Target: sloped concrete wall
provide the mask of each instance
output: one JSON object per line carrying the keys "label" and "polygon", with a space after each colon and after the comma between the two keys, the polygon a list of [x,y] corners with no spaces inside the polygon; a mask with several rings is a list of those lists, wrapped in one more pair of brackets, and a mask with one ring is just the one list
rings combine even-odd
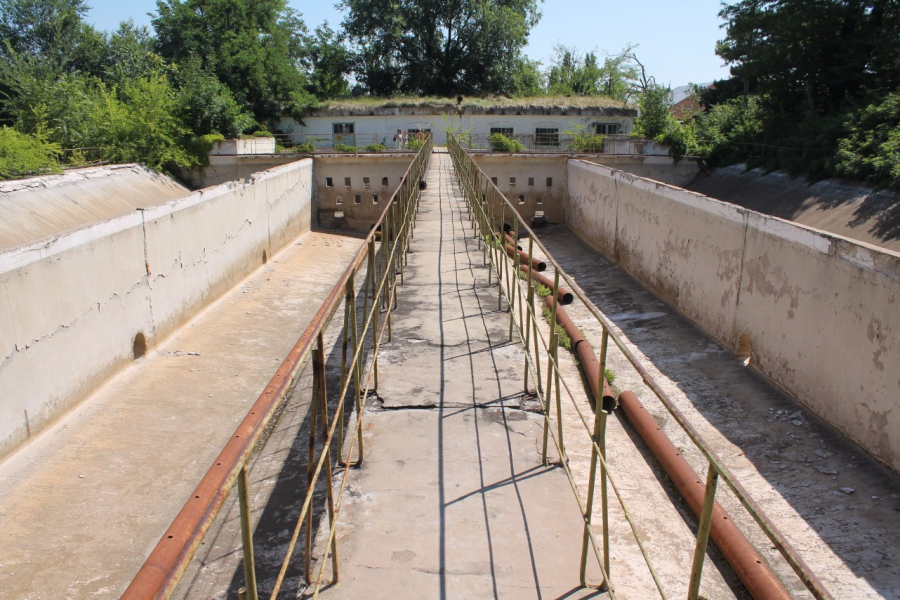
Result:
{"label": "sloped concrete wall", "polygon": [[308,159],[253,175],[245,182],[224,184],[53,238],[0,253],[0,456],[6,454],[68,410],[110,376],[132,362],[135,336],[142,334],[150,347],[173,331],[235,283],[262,264],[264,250],[269,256],[310,226],[312,193],[312,159]]}
{"label": "sloped concrete wall", "polygon": [[568,162],[569,204],[565,218],[570,229],[626,270],[734,352],[743,356],[750,352],[750,365],[896,470],[900,465],[900,255],[605,167],[581,161]]}

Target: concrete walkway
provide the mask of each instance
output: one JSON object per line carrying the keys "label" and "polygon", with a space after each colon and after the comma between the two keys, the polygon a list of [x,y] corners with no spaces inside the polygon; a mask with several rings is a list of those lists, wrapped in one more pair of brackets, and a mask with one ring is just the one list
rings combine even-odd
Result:
{"label": "concrete walkway", "polygon": [[[364,414],[366,461],[360,470],[352,473],[338,529],[341,583],[322,592],[322,598],[576,598],[596,596],[597,592],[578,588],[582,525],[579,509],[562,469],[540,465],[542,416],[533,412],[534,401],[522,396],[524,355],[520,345],[508,343],[508,312],[498,311],[497,286],[488,286],[488,273],[468,223],[464,201],[456,187],[448,154],[433,155],[398,308],[393,317],[393,342],[384,346],[380,364],[378,397]],[[595,564],[591,576],[600,577]]]}
{"label": "concrete walkway", "polygon": [[[361,242],[357,239],[324,233],[309,233],[302,236],[160,346],[111,381],[60,422],[0,465],[0,589],[4,598],[50,598],[119,597],[315,313]],[[296,409],[296,421],[304,420],[308,403]]]}

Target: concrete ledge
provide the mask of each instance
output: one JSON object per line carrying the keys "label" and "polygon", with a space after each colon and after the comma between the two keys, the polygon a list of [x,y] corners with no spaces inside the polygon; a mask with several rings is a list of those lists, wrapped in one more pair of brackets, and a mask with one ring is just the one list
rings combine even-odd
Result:
{"label": "concrete ledge", "polygon": [[289,241],[310,227],[312,196],[312,159],[307,158],[251,176],[247,181],[224,184],[46,240],[0,253],[0,386],[0,458],[67,411],[117,371],[133,361],[138,336],[146,347],[152,347],[255,268]]}
{"label": "concrete ledge", "polygon": [[569,202],[565,220],[573,232],[614,261],[739,356],[751,359],[748,364],[893,468],[900,469],[900,363],[900,254],[711,199],[705,196],[590,163],[573,159],[568,165]]}

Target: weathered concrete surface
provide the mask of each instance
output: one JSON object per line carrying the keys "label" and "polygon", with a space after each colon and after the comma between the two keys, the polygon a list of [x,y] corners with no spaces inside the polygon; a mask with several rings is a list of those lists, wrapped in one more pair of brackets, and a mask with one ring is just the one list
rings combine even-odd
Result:
{"label": "weathered concrete surface", "polygon": [[[835,598],[898,598],[900,577],[900,477],[746,367],[735,356],[565,228],[541,231],[541,239],[593,302],[605,312],[626,344],[801,554]],[[671,597],[685,597],[696,520],[624,416],[619,413],[608,422],[609,462]],[[609,367],[615,374],[615,387],[633,390],[698,473],[705,474],[706,462],[617,348],[610,343]],[[634,598],[656,597],[617,504],[611,500],[613,578]],[[720,480],[718,499],[797,597],[809,597],[792,571]],[[596,321],[578,301],[565,309],[596,350],[600,347],[601,331]],[[584,479],[589,458],[573,428],[566,431],[570,467],[579,479]],[[711,598],[729,597],[731,593],[707,560],[702,589]],[[564,372],[577,387],[578,371],[564,363]],[[712,562],[721,567],[720,559],[713,550]],[[570,416],[565,422],[572,424],[578,417]],[[725,582],[732,577],[724,567]]]}
{"label": "weathered concrete surface", "polygon": [[562,469],[540,466],[541,416],[525,410],[522,394],[523,354],[520,345],[508,343],[508,314],[497,310],[497,289],[487,285],[487,272],[465,216],[465,205],[452,185],[449,156],[434,154],[398,309],[393,316],[393,339],[379,360],[379,397],[363,417],[367,458],[360,470],[352,473],[338,528],[341,583],[322,592],[322,598],[471,597],[523,598],[540,597],[588,597],[594,591],[577,589],[582,520]]}
{"label": "weathered concrete surface", "polygon": [[[316,214],[320,226],[333,229],[346,229],[359,232],[367,232],[378,219],[411,163],[413,155],[384,154],[316,156],[314,166]],[[343,213],[343,217],[337,218],[335,213]],[[355,202],[358,195],[359,203]]]}
{"label": "weathered concrete surface", "polygon": [[[245,182],[219,185],[172,200],[159,199],[155,205],[142,206],[142,194],[109,207],[118,216],[0,253],[0,457],[43,429],[133,360],[135,338],[142,335],[150,349],[290,241],[310,227],[312,192],[312,161],[308,159],[257,174]],[[117,195],[128,194],[103,172],[92,185],[110,184]],[[137,203],[139,210],[120,211]]]}
{"label": "weathered concrete surface", "polygon": [[29,246],[80,229],[188,195],[190,191],[173,179],[136,164],[123,164],[68,170],[64,173],[0,182],[0,253],[23,246]]}
{"label": "weathered concrete surface", "polygon": [[[525,159],[520,155],[480,153],[473,153],[473,158],[489,178],[496,178],[496,186],[514,206],[526,222],[531,223],[536,211],[541,211],[548,222],[561,224],[564,220],[567,194],[566,183],[566,163],[568,159],[565,155],[555,155],[529,156]],[[498,201],[493,207],[499,219],[501,205]]]}
{"label": "weathered concrete surface", "polygon": [[309,321],[359,245],[359,240],[324,233],[309,233],[302,236],[145,357],[110,381],[72,412],[0,465],[0,587],[8,598],[65,598],[120,595],[137,571]]}
{"label": "weathered concrete surface", "polygon": [[747,166],[739,164],[713,170],[710,175],[700,174],[691,183],[666,182],[686,187],[694,191],[756,211],[789,220],[856,240],[900,252],[900,195],[883,190],[877,191],[865,186],[835,179],[824,180],[811,184],[803,178],[795,178],[780,172],[766,173],[759,169],[745,170]]}
{"label": "weathered concrete surface", "polygon": [[751,359],[749,364],[886,463],[900,470],[900,376],[900,348],[895,324],[900,323],[900,254],[848,240],[686,191],[581,161],[569,161],[570,202],[565,219],[573,232],[616,262],[734,352]]}

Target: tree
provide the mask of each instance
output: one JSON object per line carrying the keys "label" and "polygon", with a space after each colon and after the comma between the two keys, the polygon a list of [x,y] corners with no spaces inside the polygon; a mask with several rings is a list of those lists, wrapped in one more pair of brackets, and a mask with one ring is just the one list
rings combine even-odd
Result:
{"label": "tree", "polygon": [[624,101],[629,95],[638,80],[638,71],[632,51],[633,46],[628,46],[618,54],[605,56],[601,67],[595,51],[582,54],[578,49],[559,45],[554,48],[555,56],[548,77],[549,93],[569,96],[574,95],[594,96],[601,95]]}
{"label": "tree", "polygon": [[85,32],[82,19],[89,9],[85,0],[1,0],[0,5],[0,39],[6,43],[0,45],[0,53],[41,57],[60,67],[65,64],[72,53],[79,45]]}
{"label": "tree", "polygon": [[525,97],[546,95],[547,91],[545,83],[546,79],[545,75],[541,72],[541,65],[540,61],[533,61],[525,57],[520,57],[511,73],[510,87],[508,91],[504,90],[503,92],[513,96]]}
{"label": "tree", "polygon": [[634,121],[634,132],[650,139],[654,139],[663,134],[669,126],[670,121],[674,120],[669,111],[669,100],[671,96],[671,90],[668,86],[664,86],[654,83],[646,88],[639,98],[639,115]]}
{"label": "tree", "polygon": [[353,64],[353,59],[350,52],[343,43],[343,38],[335,33],[326,22],[321,26],[316,28],[315,32],[308,42],[305,54],[305,60],[309,66],[308,87],[309,91],[319,98],[337,98],[349,95],[349,84],[345,76],[351,72]]}
{"label": "tree", "polygon": [[177,99],[177,111],[184,126],[196,136],[217,133],[230,138],[238,137],[245,131],[257,125],[251,114],[244,112],[228,88],[217,79],[215,75],[204,71],[197,57],[191,57],[182,63],[173,77],[179,89]]}
{"label": "tree", "polygon": [[498,93],[511,88],[510,75],[518,66],[531,29],[539,19],[538,0],[342,0],[339,6],[350,11],[343,24],[349,38],[355,41],[357,47],[356,76],[372,95],[386,96],[398,92],[443,95]]}
{"label": "tree", "polygon": [[280,117],[284,109],[292,110],[308,101],[305,77],[298,67],[305,41],[306,30],[298,14],[287,7],[287,0],[157,0],[158,13],[152,21],[157,33],[157,50],[165,59],[178,63],[193,57],[199,58],[203,70],[213,74],[229,88],[237,101],[251,110],[259,121]]}
{"label": "tree", "polygon": [[0,180],[9,179],[30,175],[48,173],[55,173],[60,171],[57,160],[60,150],[58,146],[33,136],[29,136],[7,127],[0,127]]}

